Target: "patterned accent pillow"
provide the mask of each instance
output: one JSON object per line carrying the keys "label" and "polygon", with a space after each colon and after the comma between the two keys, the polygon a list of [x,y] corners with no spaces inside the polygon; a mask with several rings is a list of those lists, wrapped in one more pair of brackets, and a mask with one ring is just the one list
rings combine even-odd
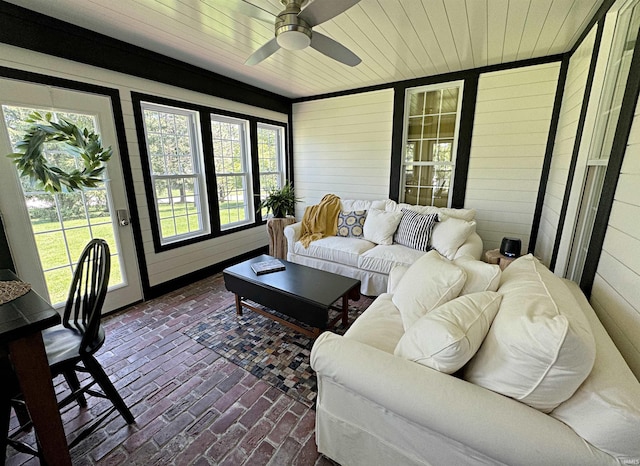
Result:
{"label": "patterned accent pillow", "polygon": [[363,238],[363,227],[365,222],[367,210],[359,210],[361,211],[340,212],[337,221],[337,236],[346,237]]}
{"label": "patterned accent pillow", "polygon": [[438,222],[438,213],[433,214],[423,215],[410,209],[401,209],[402,215],[399,225],[394,235],[394,242],[417,250],[428,251],[432,249],[430,243],[431,233],[436,222]]}

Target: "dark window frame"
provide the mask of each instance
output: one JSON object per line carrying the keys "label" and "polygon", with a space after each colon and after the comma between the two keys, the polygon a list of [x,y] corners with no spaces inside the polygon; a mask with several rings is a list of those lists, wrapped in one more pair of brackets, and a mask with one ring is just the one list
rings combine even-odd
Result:
{"label": "dark window frame", "polygon": [[[190,141],[196,149],[195,152],[192,148],[193,166],[193,177],[197,179],[198,191],[202,188],[200,182],[206,180],[204,160],[201,162],[200,158],[204,159],[204,151],[201,154],[199,149],[201,145],[202,131],[197,129],[201,126],[200,112],[194,111],[183,107],[159,105],[153,102],[145,101],[141,101],[140,104],[142,114],[149,110],[178,115],[183,115],[189,118],[192,133],[190,133]],[[173,243],[178,242],[185,241],[189,239],[205,236],[210,233],[211,223],[208,219],[210,214],[208,189],[205,191],[204,199],[206,203],[206,209],[204,209],[200,218],[202,224],[200,230],[195,232],[179,233],[162,238],[160,230],[158,233],[159,240],[162,246],[166,246]],[[159,207],[154,186],[162,176],[173,178],[181,178],[182,175],[174,174],[168,175],[164,174],[160,175],[151,173],[151,165],[147,151],[147,162],[149,169],[145,173],[149,178],[149,184],[153,199],[154,213],[158,214]],[[145,130],[145,138],[143,141],[147,150],[147,135]],[[156,227],[160,224],[159,220],[156,214]]]}
{"label": "dark window frame", "polygon": [[472,71],[470,72],[452,73],[448,75],[431,78],[418,79],[400,83],[394,86],[394,100],[391,169],[389,193],[389,198],[398,201],[400,197],[400,186],[402,177],[403,161],[403,132],[405,117],[405,97],[407,90],[416,87],[440,84],[459,81],[463,82],[462,102],[459,115],[460,121],[458,130],[457,151],[453,176],[453,190],[450,196],[451,201],[449,207],[456,208],[464,207],[466,187],[476,102],[479,72]]}
{"label": "dark window frame", "polygon": [[[287,168],[291,166],[291,153],[289,139],[290,129],[287,123],[198,104],[131,91],[131,95],[137,136],[142,168],[142,172],[155,252],[157,253],[224,236],[266,224],[266,219],[262,217],[260,210],[256,208],[254,221],[232,228],[221,229],[219,215],[219,203],[214,162],[213,143],[210,128],[211,115],[220,115],[249,121],[249,153],[251,169],[251,179],[254,201],[260,192],[257,132],[258,122],[281,127],[284,131],[284,140],[285,160],[283,165],[285,180],[290,179],[290,174]],[[191,111],[198,112],[200,121],[201,139],[204,163],[203,167],[207,195],[210,232],[200,235],[162,244],[161,239],[151,177],[151,168],[146,143],[142,102],[168,106]]]}

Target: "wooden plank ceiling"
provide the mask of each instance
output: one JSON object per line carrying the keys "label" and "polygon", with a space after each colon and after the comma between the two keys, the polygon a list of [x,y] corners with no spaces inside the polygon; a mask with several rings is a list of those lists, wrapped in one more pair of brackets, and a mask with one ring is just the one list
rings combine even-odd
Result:
{"label": "wooden plank ceiling", "polygon": [[570,50],[604,0],[363,0],[342,14],[313,28],[347,46],[363,60],[355,68],[343,65],[310,48],[298,51],[280,50],[257,66],[244,65],[247,57],[274,36],[274,25],[246,15],[250,3],[276,15],[284,7],[277,0],[9,0],[15,4],[151,50],[289,97],[303,97],[468,69],[561,53]]}

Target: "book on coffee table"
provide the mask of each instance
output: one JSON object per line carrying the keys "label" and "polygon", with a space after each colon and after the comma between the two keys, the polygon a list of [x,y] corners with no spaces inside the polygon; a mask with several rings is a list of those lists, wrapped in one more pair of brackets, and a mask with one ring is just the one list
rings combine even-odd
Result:
{"label": "book on coffee table", "polygon": [[285,266],[279,259],[275,259],[252,263],[251,266],[252,270],[258,275],[279,271],[285,270]]}

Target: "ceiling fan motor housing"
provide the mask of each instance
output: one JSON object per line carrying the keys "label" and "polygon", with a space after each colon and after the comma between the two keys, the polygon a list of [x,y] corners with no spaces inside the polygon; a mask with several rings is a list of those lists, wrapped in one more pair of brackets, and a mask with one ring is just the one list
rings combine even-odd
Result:
{"label": "ceiling fan motor housing", "polygon": [[301,9],[301,5],[305,3],[305,0],[295,0],[286,4],[286,8],[277,16],[275,24],[275,34],[280,47],[290,50],[299,50],[308,47],[311,42],[311,26],[305,21],[298,16]]}
{"label": "ceiling fan motor housing", "polygon": [[[282,48],[288,50],[295,51],[310,47],[330,58],[349,66],[356,66],[362,61],[359,57],[343,45],[318,31],[313,32],[311,28],[334,18],[359,2],[359,0],[280,0],[285,8],[275,18],[275,37],[271,39],[254,52],[246,61],[246,65],[254,65],[266,59]],[[309,3],[309,7],[301,8]]]}

